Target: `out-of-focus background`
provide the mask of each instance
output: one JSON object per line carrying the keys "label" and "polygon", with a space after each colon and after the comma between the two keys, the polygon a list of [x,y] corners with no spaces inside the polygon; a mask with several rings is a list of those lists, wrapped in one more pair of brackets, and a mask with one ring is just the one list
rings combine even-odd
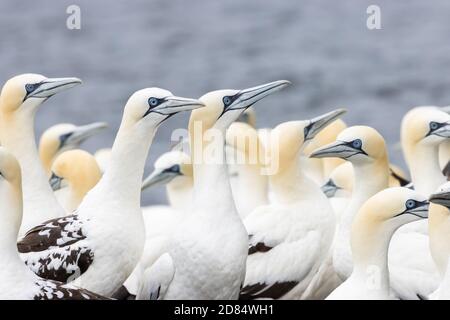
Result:
{"label": "out-of-focus background", "polygon": [[[83,147],[92,152],[101,147],[110,147],[120,122],[123,107],[130,94],[140,88],[155,86],[166,88],[181,96],[198,97],[210,90],[225,88],[242,88],[277,79],[289,79],[294,84],[289,88],[257,104],[257,126],[272,127],[283,121],[309,118],[338,107],[346,107],[350,112],[343,118],[349,125],[362,124],[373,126],[384,135],[390,146],[390,156],[393,163],[403,164],[402,152],[395,147],[399,139],[400,119],[411,107],[419,105],[450,105],[450,44],[449,1],[344,0],[340,1],[298,0],[271,1],[249,0],[212,1],[208,0],[135,0],[131,1],[53,0],[28,1],[2,0],[0,4],[0,83],[14,75],[27,72],[41,73],[48,76],[78,76],[84,81],[83,85],[55,97],[43,106],[36,118],[37,138],[48,126],[63,122],[82,124],[94,121],[108,121],[110,129],[86,142]],[[187,126],[188,114],[175,116],[160,128],[149,155],[146,172],[151,171],[155,158],[169,148],[172,129]],[[71,3],[81,7],[81,30],[67,30],[66,25],[66,9]],[[366,26],[366,9],[371,3],[381,7],[381,30],[368,30]],[[165,203],[164,188],[145,191],[144,204]]]}

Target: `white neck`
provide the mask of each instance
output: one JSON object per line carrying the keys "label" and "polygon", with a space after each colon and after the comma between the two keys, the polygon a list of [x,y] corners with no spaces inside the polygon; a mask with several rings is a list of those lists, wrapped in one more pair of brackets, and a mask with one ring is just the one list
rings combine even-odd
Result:
{"label": "white neck", "polygon": [[[144,123],[140,123],[129,125],[126,121],[122,121],[111,151],[111,159],[108,168],[98,183],[85,197],[80,207],[80,209],[86,204],[99,203],[100,205],[105,204],[120,204],[130,209],[129,212],[140,212],[140,203],[141,185],[145,163],[149,149],[157,129]],[[99,210],[97,214],[101,214],[103,210]],[[103,213],[108,215],[108,211]]]}
{"label": "white neck", "polygon": [[366,287],[366,290],[382,292],[388,297],[390,288],[389,281],[388,254],[389,243],[396,228],[391,228],[389,231],[382,227],[374,228],[365,225],[356,224],[352,236],[353,272],[351,277],[360,281],[361,285]]}
{"label": "white neck", "polygon": [[5,118],[1,117],[0,123],[1,143],[5,147],[18,159],[22,170],[23,182],[23,190],[24,208],[22,226],[20,232],[22,234],[38,224],[44,221],[65,215],[65,211],[58,203],[49,184],[47,176],[40,161],[36,145],[34,131],[34,114],[29,114],[22,113]]}
{"label": "white neck", "polygon": [[192,177],[188,176],[184,176],[180,177],[177,177],[166,185],[166,191],[169,203],[174,209],[180,210],[184,210],[191,206],[192,202],[193,192],[193,181]]}
{"label": "white neck", "polygon": [[[215,221],[215,224],[220,225],[222,219],[240,219],[238,215],[232,195],[225,155],[225,129],[219,134],[215,134],[211,141],[205,142],[200,137],[190,138],[194,145],[190,145],[193,153],[193,176],[194,186],[193,203],[196,216],[201,216],[204,221]],[[195,144],[198,143],[202,143],[202,148]],[[210,151],[215,149],[216,153]],[[203,157],[198,160],[198,156]],[[196,154],[197,152],[202,154]]]}
{"label": "white neck", "polygon": [[435,192],[438,187],[446,182],[446,178],[443,174],[439,165],[439,146],[418,144],[411,149],[411,155],[409,158],[409,164],[412,181],[414,185],[415,190],[424,195],[427,196]]}
{"label": "white neck", "polygon": [[0,212],[1,221],[0,226],[0,253],[2,257],[0,260],[0,269],[2,275],[14,275],[15,278],[20,280],[24,278],[24,276],[31,273],[20,258],[17,249],[17,242],[18,232],[21,224],[22,216],[22,196],[20,187],[15,187],[4,181],[0,187],[0,201],[2,208]]}
{"label": "white neck", "polygon": [[337,269],[338,273],[341,278],[348,278],[352,270],[352,255],[350,243],[351,233],[351,227],[355,216],[358,212],[361,206],[371,197],[380,191],[388,187],[389,168],[387,159],[375,163],[359,165],[360,164],[353,164],[354,170],[354,185],[351,199],[349,204],[342,215],[336,237],[334,252],[334,260],[339,261]]}

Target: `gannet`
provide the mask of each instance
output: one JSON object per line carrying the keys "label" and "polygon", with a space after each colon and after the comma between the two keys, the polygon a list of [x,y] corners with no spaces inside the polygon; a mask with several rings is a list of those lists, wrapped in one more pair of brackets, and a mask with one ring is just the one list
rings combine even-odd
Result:
{"label": "gannet", "polygon": [[96,134],[103,129],[107,127],[107,124],[103,122],[96,122],[89,124],[80,126],[76,126],[72,124],[66,123],[55,125],[47,129],[41,136],[39,144],[39,154],[41,161],[48,176],[50,175],[51,165],[58,155],[65,151],[78,148],[83,141]]}
{"label": "gannet", "polygon": [[[354,174],[353,190],[351,200],[342,215],[334,243],[333,265],[337,273],[342,280],[346,280],[351,274],[353,267],[350,242],[351,226],[355,216],[363,204],[372,196],[384,189],[388,188],[389,178],[389,165],[386,147],[384,139],[375,129],[365,126],[354,126],[346,129],[338,136],[337,141],[312,152],[311,157],[338,157],[348,160],[353,164]],[[391,242],[389,261],[392,288],[397,297],[404,299],[415,299],[426,296],[431,292],[436,285],[437,277],[436,271],[428,249],[428,235],[413,230],[402,232],[398,230]]]}
{"label": "gannet", "polygon": [[396,298],[391,293],[389,280],[388,253],[389,245],[394,232],[402,225],[420,219],[428,218],[428,202],[424,196],[415,191],[405,188],[395,187],[381,191],[367,200],[356,215],[352,226],[351,237],[351,245],[354,267],[350,277],[330,294],[326,299],[333,300],[384,300]]}
{"label": "gannet", "polygon": [[447,178],[449,181],[450,173],[450,140],[446,139],[448,140],[446,140],[440,144],[439,149],[439,161],[440,167],[443,173]]}
{"label": "gannet", "polygon": [[22,235],[32,227],[43,221],[65,215],[64,210],[57,201],[48,183],[48,177],[40,161],[34,135],[34,117],[39,106],[51,96],[80,84],[81,80],[74,78],[49,78],[36,74],[23,74],[9,79],[3,87],[0,96],[0,141],[18,160],[23,171],[23,188],[24,208],[22,224],[19,235]]}
{"label": "gannet", "polygon": [[161,250],[160,258],[153,263],[149,271],[152,276],[148,285],[152,299],[237,299],[244,279],[248,245],[248,236],[235,207],[227,171],[224,150],[226,130],[244,110],[263,98],[288,85],[289,81],[278,81],[243,90],[220,90],[210,92],[199,98],[207,107],[193,111],[189,122],[190,148],[192,156],[194,185],[194,194],[192,210],[184,213],[175,230],[167,248]]}
{"label": "gannet", "polygon": [[323,184],[321,188],[324,193],[330,200],[330,202],[336,214],[336,221],[338,225],[343,211],[347,206],[351,197],[353,188],[353,180],[354,176],[353,169],[353,165],[349,162],[344,162],[333,170],[330,175],[327,181]]}
{"label": "gannet", "polygon": [[0,253],[2,257],[0,260],[0,281],[1,285],[0,296],[0,300],[54,300],[77,299],[102,299],[102,297],[86,290],[77,288],[74,286],[55,281],[40,278],[31,271],[24,264],[18,255],[16,243],[19,229],[21,224],[22,212],[22,201],[21,170],[18,162],[12,154],[7,151],[4,147],[0,147],[0,204],[1,208],[0,213]]}
{"label": "gannet", "polygon": [[44,222],[28,232],[18,244],[19,251],[23,254],[24,261],[33,271],[44,278],[65,281],[74,280],[74,284],[103,295],[109,296],[122,285],[133,270],[141,256],[145,240],[144,224],[140,204],[140,195],[142,179],[146,157],[154,136],[160,124],[173,115],[181,111],[191,110],[203,106],[201,101],[173,96],[169,91],[157,88],[147,88],[135,92],[129,99],[124,109],[122,121],[112,148],[111,160],[108,169],[94,188],[87,194],[74,214]]}
{"label": "gannet", "polygon": [[[274,128],[271,133],[270,150],[270,163],[278,162],[277,169],[268,177],[277,203],[259,207],[243,220],[249,235],[249,242],[246,278],[240,295],[240,299],[256,299],[261,298],[284,299],[292,299],[307,298],[314,293],[307,289],[314,282],[314,277],[323,275],[319,270],[326,261],[333,238],[335,229],[335,216],[329,202],[318,186],[308,177],[299,164],[301,154],[305,144],[314,138],[318,132],[331,122],[344,113],[345,109],[339,109],[307,121],[291,121],[283,123]],[[315,284],[316,288],[321,284]]]}
{"label": "gannet", "polygon": [[105,172],[111,160],[111,149],[109,148],[104,148],[97,150],[94,154],[94,156],[100,168],[102,174]]}
{"label": "gannet", "polygon": [[309,155],[315,150],[322,146],[335,141],[337,135],[347,127],[346,123],[341,119],[336,119],[321,131],[317,135],[305,148],[303,152],[305,156],[303,160],[305,168],[305,172],[317,183],[321,185],[325,182],[326,178],[330,175],[333,169],[346,161],[338,158],[327,158],[321,159],[313,158],[309,158]]}
{"label": "gannet", "polygon": [[49,182],[52,188],[56,192],[62,189],[64,191],[58,199],[61,204],[67,213],[71,213],[79,206],[87,192],[93,188],[101,178],[101,172],[94,157],[89,153],[82,150],[76,149],[61,153],[52,164]]}
{"label": "gannet", "polygon": [[232,192],[236,207],[242,220],[257,207],[268,204],[268,182],[267,175],[262,174],[265,164],[265,151],[260,141],[256,130],[248,124],[240,122],[234,122],[228,129],[226,133],[226,141],[227,145],[226,152],[226,158],[229,169]]}
{"label": "gannet", "polygon": [[435,107],[416,107],[408,112],[403,118],[401,128],[401,141],[405,159],[409,167],[411,177],[415,190],[427,196],[432,193],[447,180],[443,174],[439,164],[439,144],[443,142],[450,137],[450,115],[442,111]]}

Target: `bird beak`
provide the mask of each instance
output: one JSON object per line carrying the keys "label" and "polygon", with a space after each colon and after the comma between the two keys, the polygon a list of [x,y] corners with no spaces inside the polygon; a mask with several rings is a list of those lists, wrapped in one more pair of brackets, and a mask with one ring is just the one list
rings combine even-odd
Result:
{"label": "bird beak", "polygon": [[430,195],[429,200],[430,202],[444,206],[448,208],[450,208],[450,190],[443,190],[445,191],[441,191],[431,194],[431,197]]}
{"label": "bird beak", "polygon": [[52,174],[49,180],[49,183],[53,191],[57,191],[57,190],[61,189],[61,183],[63,179],[55,174],[56,173],[52,173]]}
{"label": "bird beak", "polygon": [[150,187],[158,185],[164,185],[168,183],[174,179],[174,178],[183,174],[180,171],[178,165],[178,170],[175,170],[171,168],[171,170],[166,170],[156,169],[145,179],[144,180],[141,187],[141,191],[142,191]]}
{"label": "bird beak", "polygon": [[291,82],[286,80],[279,80],[250,88],[241,90],[237,93],[238,97],[234,102],[227,107],[224,111],[225,112],[232,110],[244,110],[250,107],[258,101],[291,84]]}
{"label": "bird beak", "polygon": [[347,159],[352,156],[359,153],[363,153],[363,151],[355,148],[351,146],[350,142],[340,141],[335,142],[331,143],[320,148],[311,153],[310,158],[338,158]]}
{"label": "bird beak", "polygon": [[154,112],[159,113],[163,115],[172,115],[182,111],[190,111],[198,108],[205,107],[204,103],[196,99],[192,99],[188,98],[173,96],[165,97],[165,101],[158,106],[149,110],[148,113]]}
{"label": "bird beak", "polygon": [[60,92],[64,91],[82,83],[80,79],[72,77],[68,78],[48,78],[42,82],[40,84],[37,89],[29,93],[24,99],[33,98],[42,98],[46,99]]}
{"label": "bird beak", "polygon": [[338,109],[317,117],[310,120],[310,124],[305,128],[305,141],[313,139],[318,133],[332,122],[338,118],[345,113],[348,110],[340,108],[342,109]]}
{"label": "bird beak", "polygon": [[332,179],[329,179],[321,188],[322,192],[329,198],[334,197],[334,196],[339,189],[341,189],[340,187],[336,186],[336,185]]}
{"label": "bird beak", "polygon": [[406,210],[405,213],[411,214],[424,219],[428,218],[429,204],[429,202],[427,201],[421,201],[423,202],[419,202],[419,205],[411,209]]}
{"label": "bird beak", "polygon": [[96,134],[102,130],[108,127],[108,124],[104,122],[97,122],[93,123],[77,127],[67,139],[64,144],[66,146],[77,146],[87,139],[88,138]]}
{"label": "bird beak", "polygon": [[450,138],[450,122],[446,122],[448,123],[443,123],[439,128],[430,132],[430,135],[434,135],[446,138]]}

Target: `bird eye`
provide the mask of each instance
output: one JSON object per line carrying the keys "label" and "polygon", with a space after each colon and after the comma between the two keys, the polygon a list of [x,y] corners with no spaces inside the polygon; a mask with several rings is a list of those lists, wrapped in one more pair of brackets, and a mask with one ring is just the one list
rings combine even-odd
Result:
{"label": "bird eye", "polygon": [[415,207],[416,205],[416,201],[415,201],[411,199],[410,199],[406,201],[406,205],[405,203],[407,209],[411,209]]}
{"label": "bird eye", "polygon": [[155,107],[159,104],[159,100],[156,98],[153,97],[149,98],[148,102],[151,107]]}
{"label": "bird eye", "polygon": [[33,92],[35,89],[35,85],[33,84],[27,84],[26,83],[25,88],[27,92],[28,93]]}
{"label": "bird eye", "polygon": [[362,147],[362,141],[359,139],[357,139],[353,141],[352,144],[353,147],[358,149]]}
{"label": "bird eye", "polygon": [[439,124],[436,122],[431,122],[430,125],[430,129],[433,130],[437,130],[439,128]]}
{"label": "bird eye", "polygon": [[223,98],[223,102],[226,108],[228,106],[232,103],[232,98],[230,96],[226,96],[224,97]]}

